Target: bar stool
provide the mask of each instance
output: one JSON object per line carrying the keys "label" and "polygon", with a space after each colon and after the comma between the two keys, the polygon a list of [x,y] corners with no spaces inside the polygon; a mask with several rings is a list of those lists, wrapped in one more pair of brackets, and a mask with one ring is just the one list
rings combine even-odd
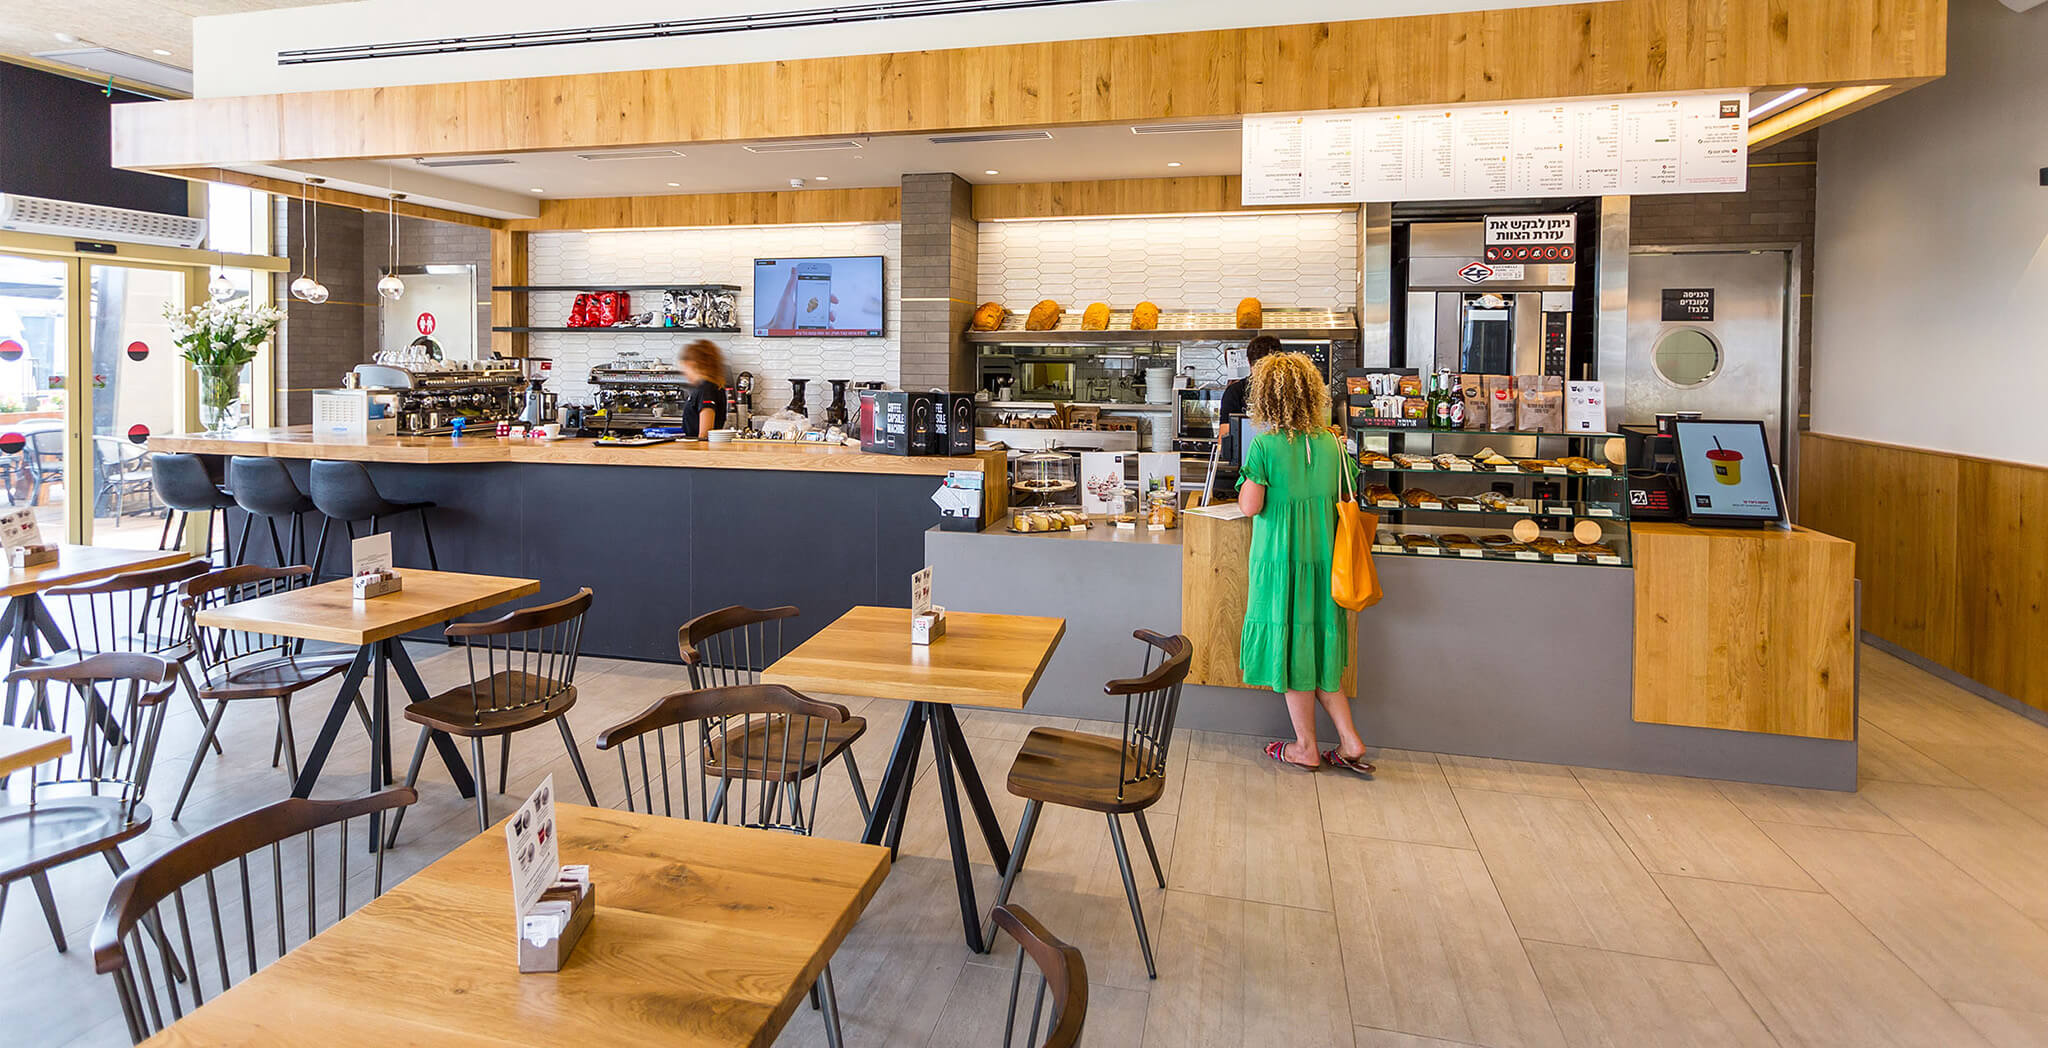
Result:
{"label": "bar stool", "polygon": [[310,481],[312,503],[324,516],[312,563],[317,574],[321,566],[331,524],[338,520],[344,523],[350,539],[355,539],[355,523],[363,521],[370,523],[370,535],[378,532],[381,519],[417,511],[431,570],[438,570],[438,561],[433,544],[426,511],[436,506],[432,501],[392,501],[379,494],[366,468],[356,461],[316,460],[311,464]]}
{"label": "bar stool", "polygon": [[[265,517],[278,567],[296,565],[304,554],[302,514],[316,511],[315,505],[297,486],[280,459],[265,457],[235,456],[230,459],[228,473],[229,487],[239,508],[250,514],[234,558],[236,564],[247,564],[246,553],[256,516]],[[291,517],[291,540],[289,548],[280,541],[276,526],[277,518]]]}
{"label": "bar stool", "polygon": [[[153,483],[158,499],[167,506],[165,525],[158,549],[169,549],[173,532],[182,533],[191,513],[202,512],[207,513],[207,542],[204,559],[213,560],[214,521],[219,512],[238,506],[233,495],[214,481],[200,456],[184,453],[157,453],[151,457]],[[232,546],[232,538],[226,518],[222,517],[221,557],[225,560]]]}

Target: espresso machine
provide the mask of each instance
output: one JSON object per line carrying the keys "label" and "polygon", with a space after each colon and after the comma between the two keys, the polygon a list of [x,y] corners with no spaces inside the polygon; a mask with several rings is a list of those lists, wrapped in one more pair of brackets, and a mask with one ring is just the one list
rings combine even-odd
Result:
{"label": "espresso machine", "polygon": [[613,428],[643,428],[653,426],[680,425],[687,413],[686,408],[692,385],[678,369],[650,365],[643,361],[615,361],[592,368],[588,381],[596,390],[596,408],[603,413],[604,423]]}
{"label": "espresso machine", "polygon": [[372,396],[387,403],[400,435],[435,435],[452,433],[454,419],[464,418],[466,427],[495,426],[499,421],[516,422],[525,406],[528,379],[518,360],[458,360],[405,367],[383,364],[364,364],[354,367],[350,384],[369,391]]}

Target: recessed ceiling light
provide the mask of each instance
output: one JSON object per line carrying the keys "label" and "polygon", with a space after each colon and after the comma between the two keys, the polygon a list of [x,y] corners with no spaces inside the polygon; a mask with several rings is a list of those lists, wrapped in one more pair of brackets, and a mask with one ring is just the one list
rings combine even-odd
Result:
{"label": "recessed ceiling light", "polygon": [[1798,87],[1783,93],[1767,101],[1751,110],[1750,115],[1752,119],[1776,109],[1809,93],[1809,89],[1805,87]]}
{"label": "recessed ceiling light", "polygon": [[830,180],[828,176],[815,176],[814,180],[820,182],[826,182]]}
{"label": "recessed ceiling light", "polygon": [[995,169],[986,169],[983,174],[991,176],[997,175],[1001,172]]}
{"label": "recessed ceiling light", "polygon": [[54,32],[52,35],[57,41],[68,44],[77,42],[78,38],[73,34],[66,32]]}
{"label": "recessed ceiling light", "polygon": [[669,187],[680,187],[680,183],[671,181],[666,183]]}
{"label": "recessed ceiling light", "polygon": [[1168,162],[1166,166],[1170,168],[1178,168],[1182,166],[1182,162],[1174,161],[1172,162]]}
{"label": "recessed ceiling light", "polygon": [[538,187],[530,188],[530,192],[537,193],[541,193],[545,190],[539,187]]}
{"label": "recessed ceiling light", "polygon": [[151,52],[159,56],[169,56],[173,53],[170,50],[161,48],[154,48]]}

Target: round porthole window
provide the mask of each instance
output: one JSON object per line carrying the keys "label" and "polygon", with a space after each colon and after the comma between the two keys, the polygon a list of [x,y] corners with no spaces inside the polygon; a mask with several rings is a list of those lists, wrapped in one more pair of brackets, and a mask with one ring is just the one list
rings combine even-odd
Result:
{"label": "round porthole window", "polygon": [[1653,366],[1660,377],[1678,387],[1687,388],[1703,385],[1717,374],[1722,364],[1721,346],[1706,332],[1696,328],[1679,328],[1662,335],[1653,346]]}

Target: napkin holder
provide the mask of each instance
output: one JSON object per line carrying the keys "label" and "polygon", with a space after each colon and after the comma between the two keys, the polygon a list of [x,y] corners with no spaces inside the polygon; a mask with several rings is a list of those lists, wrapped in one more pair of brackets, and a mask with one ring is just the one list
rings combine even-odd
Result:
{"label": "napkin holder", "polygon": [[945,634],[946,614],[944,607],[933,606],[929,612],[914,615],[911,621],[911,640],[914,645],[929,645],[937,638]]}
{"label": "napkin holder", "polygon": [[9,562],[13,568],[19,569],[57,562],[60,558],[61,548],[53,544],[25,544],[8,548]]}
{"label": "napkin holder", "polygon": [[595,912],[595,888],[586,875],[579,887],[565,887],[560,883],[543,894],[536,910],[553,901],[567,902],[570,908],[566,922],[556,929],[545,926],[554,922],[543,919],[537,928],[533,922],[544,915],[532,913],[522,918],[518,944],[518,965],[520,973],[554,973],[562,969],[590,924]]}
{"label": "napkin holder", "polygon": [[402,577],[388,569],[354,575],[351,580],[353,600],[363,600],[399,592],[402,590]]}

